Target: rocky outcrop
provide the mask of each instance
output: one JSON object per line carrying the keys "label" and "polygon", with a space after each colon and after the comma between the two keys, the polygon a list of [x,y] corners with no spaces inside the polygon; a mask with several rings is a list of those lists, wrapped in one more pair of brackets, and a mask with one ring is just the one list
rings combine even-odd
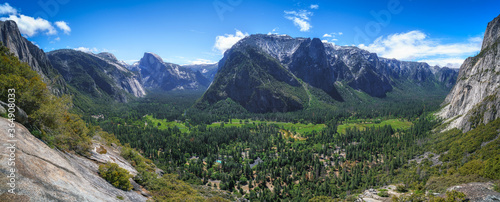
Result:
{"label": "rocky outcrop", "polygon": [[[447,191],[451,191],[456,190],[456,191],[464,193],[466,196],[465,200],[467,201],[474,202],[483,202],[500,201],[500,193],[495,191],[493,191],[494,187],[494,184],[490,182],[491,183],[485,183],[473,182],[475,183],[471,183],[463,184],[459,185],[448,188]],[[444,194],[441,196],[444,197]]]}
{"label": "rocky outcrop", "polygon": [[500,22],[500,16],[489,23],[485,33],[483,44],[481,51],[477,56],[466,59],[460,69],[456,84],[449,94],[446,98],[444,103],[445,107],[437,114],[449,123],[447,129],[456,128],[462,129],[466,132],[472,129],[481,123],[485,124],[500,117],[500,81],[500,36],[499,32]]}
{"label": "rocky outcrop", "polygon": [[[0,161],[0,171],[4,177],[11,174],[10,168],[15,168],[15,196],[7,192],[10,187],[8,182],[11,178],[3,177],[0,178],[0,201],[87,201],[92,202],[97,201],[145,201],[148,199],[135,191],[123,191],[114,187],[97,174],[98,166],[96,162],[80,156],[52,149],[29,133],[29,131],[21,125],[16,123],[15,130],[15,138],[10,138],[6,134],[9,122],[5,118],[0,118],[0,137],[2,154]],[[15,143],[15,156],[9,153],[11,150],[10,143]],[[9,165],[9,162],[15,162],[13,166]],[[123,200],[117,198],[123,196]]]}
{"label": "rocky outcrop", "polygon": [[[15,119],[18,122],[22,124],[27,124],[28,122],[28,116],[26,112],[22,109],[17,106],[16,105],[14,113]],[[9,107],[7,103],[0,101],[0,115],[7,114],[8,112]]]}
{"label": "rocky outcrop", "polygon": [[138,97],[144,97],[146,92],[142,84],[141,77],[133,72],[129,70],[110,53],[103,53],[96,55],[79,51],[67,49],[53,51],[48,53],[48,57],[53,65],[60,73],[68,84],[83,92],[99,98],[107,95],[120,102],[127,102],[131,96]]}
{"label": "rocky outcrop", "polygon": [[176,64],[168,63],[164,62],[161,57],[153,53],[145,53],[142,59],[130,69],[139,69],[143,80],[144,86],[151,89],[159,89],[164,91],[177,90],[189,90],[206,89],[211,82],[206,78],[198,71],[193,71],[190,69]]}
{"label": "rocky outcrop", "polygon": [[43,81],[47,84],[49,88],[53,93],[57,95],[61,95],[67,92],[66,84],[64,80],[52,66],[45,53],[45,52],[22,36],[15,22],[10,20],[8,21],[0,21],[0,42],[8,48],[20,61],[25,62],[35,71],[40,75]]}

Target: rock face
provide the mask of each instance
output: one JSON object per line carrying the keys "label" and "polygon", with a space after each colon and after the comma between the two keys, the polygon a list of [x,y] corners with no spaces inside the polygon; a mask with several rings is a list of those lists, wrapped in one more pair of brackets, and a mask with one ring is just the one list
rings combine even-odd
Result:
{"label": "rock face", "polygon": [[[249,58],[244,60],[236,61],[231,59],[240,56],[232,56],[253,48],[265,56],[276,59],[282,67],[305,85],[320,89],[337,101],[344,101],[343,97],[339,93],[338,86],[336,82],[344,83],[353,89],[361,91],[373,97],[385,97],[387,92],[392,91],[396,87],[411,84],[420,88],[439,88],[446,92],[454,85],[457,75],[456,71],[448,68],[432,67],[425,63],[400,61],[393,59],[380,58],[374,53],[354,47],[344,47],[322,42],[318,39],[300,38],[294,38],[284,35],[271,35],[255,34],[241,40],[225,53],[223,58],[219,62],[219,70],[214,81],[207,92],[212,91],[210,88],[221,90],[218,94],[223,94],[234,100],[240,99],[231,96],[222,88],[216,85],[223,85],[216,79],[224,77],[237,78],[239,71],[222,71],[222,69],[240,68],[247,63],[257,62],[255,58]],[[248,90],[242,87],[239,93],[247,93],[246,98],[256,93],[255,86],[248,86]],[[276,99],[277,94],[267,97],[262,95],[261,100]],[[246,107],[245,103],[238,102],[249,111],[261,111]],[[249,81],[236,79],[234,85],[240,85],[239,82],[247,82]],[[208,100],[209,96],[204,96],[203,100]],[[225,99],[222,95],[219,99]],[[301,109],[301,106],[293,109]],[[282,109],[277,111],[288,111],[286,110]],[[212,103],[213,99],[208,101]]]}
{"label": "rock face", "polygon": [[145,96],[146,92],[142,84],[141,77],[127,68],[123,62],[118,61],[111,53],[101,53],[96,55],[74,50],[64,49],[53,51],[48,53],[48,57],[53,65],[63,77],[68,84],[83,92],[90,94],[95,97],[101,97],[107,94],[117,101],[122,102],[127,102],[130,96],[141,97]]}
{"label": "rock face", "polygon": [[466,59],[460,69],[456,84],[447,97],[443,105],[447,105],[437,114],[441,117],[445,119],[449,122],[448,129],[457,128],[464,130],[464,132],[469,131],[481,123],[485,124],[500,117],[500,86],[500,15],[488,24],[485,34],[481,51],[477,56]]}
{"label": "rock face", "polygon": [[145,53],[142,59],[130,69],[135,69],[140,70],[145,87],[152,89],[159,89],[164,91],[177,90],[189,90],[206,89],[211,82],[206,78],[198,71],[193,71],[190,69],[176,64],[168,63],[164,62],[161,57],[153,53]]}
{"label": "rock face", "polygon": [[211,105],[221,100],[231,99],[238,103],[249,111],[258,113],[269,112],[281,112],[294,111],[302,108],[308,101],[307,93],[301,83],[297,78],[281,65],[278,61],[259,50],[249,46],[241,46],[231,50],[232,53],[226,58],[224,64],[219,70],[211,86],[205,93],[202,98],[204,103]]}
{"label": "rock face", "polygon": [[66,84],[63,78],[60,77],[57,71],[53,68],[44,51],[32,43],[22,36],[15,22],[10,20],[4,22],[0,20],[0,40],[15,56],[19,58],[20,61],[25,62],[35,71],[40,75],[43,80],[49,87],[52,92],[57,95],[61,95],[67,92]]}
{"label": "rock face", "polygon": [[[133,191],[123,191],[114,187],[97,174],[98,166],[94,161],[75,155],[66,153],[50,148],[42,142],[29,133],[29,131],[21,125],[16,123],[16,131],[14,140],[16,145],[15,154],[15,166],[16,183],[15,196],[6,192],[9,188],[8,182],[9,178],[4,177],[0,178],[0,201],[87,201],[91,202],[98,201],[120,201],[117,196],[123,197],[125,201],[145,201],[148,199]],[[9,123],[5,118],[0,118],[0,140],[2,141],[1,150],[4,151],[1,156],[0,163],[0,172],[6,176],[10,174],[11,165],[8,165],[10,153],[7,153],[9,145],[7,140],[11,140],[6,133]]]}
{"label": "rock face", "polygon": [[481,202],[500,201],[500,193],[495,191],[493,191],[494,184],[490,182],[491,183],[479,183],[475,182],[473,183],[463,184],[451,187],[446,190],[449,191],[456,190],[456,191],[464,193],[466,196],[466,200],[472,202]]}

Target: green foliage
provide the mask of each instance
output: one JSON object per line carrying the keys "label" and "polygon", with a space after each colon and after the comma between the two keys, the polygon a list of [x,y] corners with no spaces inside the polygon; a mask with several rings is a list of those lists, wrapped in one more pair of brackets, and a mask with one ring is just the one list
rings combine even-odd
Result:
{"label": "green foliage", "polygon": [[310,199],[309,198],[309,202],[333,202],[337,201],[332,198],[327,196],[316,196],[314,197]]}
{"label": "green foliage", "polygon": [[116,196],[116,198],[120,200],[124,200],[124,197],[122,196]]}
{"label": "green foliage", "polygon": [[397,119],[392,119],[381,121],[378,119],[373,119],[375,120],[349,120],[342,124],[338,126],[338,133],[345,133],[346,129],[350,127],[355,127],[361,130],[371,127],[380,127],[386,125],[390,125],[395,129],[407,129],[411,127],[412,123],[408,121]]}
{"label": "green foliage", "polygon": [[99,166],[99,172],[100,176],[117,188],[127,191],[131,190],[133,187],[129,180],[131,176],[128,171],[118,166],[117,164],[108,162],[107,164],[103,164]]}
{"label": "green foliage", "polygon": [[90,148],[90,134],[85,122],[79,116],[67,112],[71,105],[70,98],[66,96],[61,97],[57,97],[51,94],[37,73],[30,68],[27,64],[21,62],[13,55],[9,51],[5,46],[0,46],[0,100],[7,101],[7,90],[13,88],[16,92],[16,105],[22,109],[28,114],[29,120],[27,126],[30,130],[35,131],[35,135],[39,138],[45,141],[48,145],[53,146],[65,151],[74,151],[80,154],[87,155]]}
{"label": "green foliage", "polygon": [[484,177],[492,179],[500,179],[500,154],[497,154],[497,155],[491,158],[486,161],[486,165],[484,169]]}
{"label": "green foliage", "polygon": [[456,191],[457,190],[453,190],[451,191],[447,191],[446,193],[446,197],[444,199],[445,202],[451,202],[460,201],[464,201],[466,196],[464,193]]}
{"label": "green foliage", "polygon": [[383,197],[389,197],[389,195],[387,191],[381,191],[377,193],[378,196]]}
{"label": "green foliage", "polygon": [[204,198],[195,190],[188,184],[182,181],[178,180],[176,175],[169,174],[165,174],[160,178],[153,179],[147,187],[151,192],[155,201],[204,201]]}
{"label": "green foliage", "polygon": [[406,186],[404,185],[400,185],[396,186],[396,191],[400,193],[404,193],[408,191]]}
{"label": "green foliage", "polygon": [[483,173],[484,165],[483,161],[476,159],[468,162],[458,169],[458,172],[462,175],[464,176],[469,175],[479,175],[484,176]]}

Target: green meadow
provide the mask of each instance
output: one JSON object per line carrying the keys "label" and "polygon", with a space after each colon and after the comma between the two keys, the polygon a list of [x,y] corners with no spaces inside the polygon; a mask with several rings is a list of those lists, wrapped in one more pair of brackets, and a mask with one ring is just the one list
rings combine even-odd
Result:
{"label": "green meadow", "polygon": [[390,125],[395,129],[406,129],[410,128],[413,124],[410,122],[405,120],[395,119],[389,119],[387,120],[382,121],[379,123],[374,123],[374,120],[367,120],[353,123],[349,123],[343,124],[338,126],[337,131],[338,133],[345,134],[347,128],[355,127],[359,129],[359,130],[363,130],[370,127],[375,126],[373,127],[378,127],[386,125]]}

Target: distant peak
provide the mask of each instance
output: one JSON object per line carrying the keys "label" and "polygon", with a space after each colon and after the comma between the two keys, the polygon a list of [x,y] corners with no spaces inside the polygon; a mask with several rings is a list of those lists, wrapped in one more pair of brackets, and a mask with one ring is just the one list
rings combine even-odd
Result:
{"label": "distant peak", "polygon": [[144,53],[143,59],[145,59],[151,64],[155,63],[156,62],[162,63],[164,62],[162,58],[156,54],[151,52],[148,52]]}
{"label": "distant peak", "polygon": [[488,23],[487,28],[485,32],[482,46],[481,50],[482,50],[493,44],[498,40],[500,39],[500,15]]}
{"label": "distant peak", "polygon": [[103,58],[116,62],[118,61],[116,57],[111,53],[107,52],[102,52],[98,54],[96,55]]}

